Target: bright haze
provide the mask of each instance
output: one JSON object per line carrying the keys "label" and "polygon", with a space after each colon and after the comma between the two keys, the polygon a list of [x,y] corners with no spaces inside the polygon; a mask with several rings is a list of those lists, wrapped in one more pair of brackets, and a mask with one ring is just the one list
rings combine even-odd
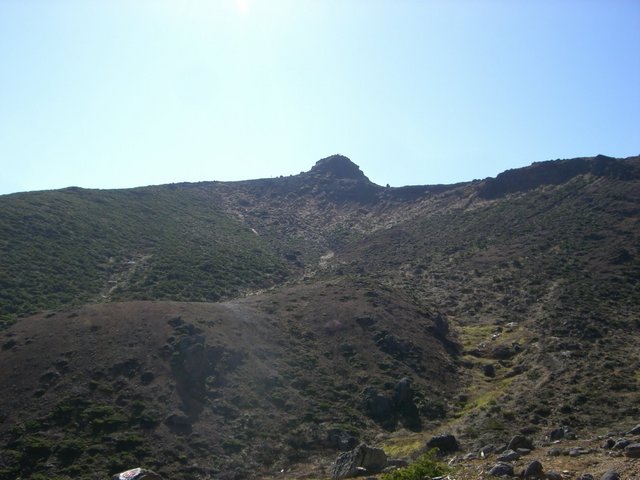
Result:
{"label": "bright haze", "polygon": [[536,161],[601,154],[622,157],[640,154],[640,4],[637,0],[469,1],[385,0],[107,0],[2,0],[0,10],[0,193],[59,188],[74,185],[89,188],[117,188],[187,181],[251,179],[294,174],[310,168],[316,160],[338,152],[350,157],[374,183],[393,185],[451,183],[489,176]]}

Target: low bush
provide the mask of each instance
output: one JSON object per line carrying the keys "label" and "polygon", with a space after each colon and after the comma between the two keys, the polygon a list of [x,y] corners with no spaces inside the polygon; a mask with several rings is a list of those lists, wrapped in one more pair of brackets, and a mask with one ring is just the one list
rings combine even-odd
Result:
{"label": "low bush", "polygon": [[444,475],[447,471],[447,467],[435,460],[435,450],[431,450],[421,456],[412,464],[407,467],[393,471],[382,476],[382,480],[421,480],[426,477],[434,477]]}

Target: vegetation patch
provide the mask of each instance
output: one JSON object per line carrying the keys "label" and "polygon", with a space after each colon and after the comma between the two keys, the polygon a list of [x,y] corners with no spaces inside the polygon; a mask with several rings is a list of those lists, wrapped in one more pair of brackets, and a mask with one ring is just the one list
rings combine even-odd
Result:
{"label": "vegetation patch", "polygon": [[422,455],[413,463],[407,467],[399,469],[381,476],[382,480],[421,480],[446,474],[448,470],[446,466],[439,462],[435,458],[435,452],[433,450]]}

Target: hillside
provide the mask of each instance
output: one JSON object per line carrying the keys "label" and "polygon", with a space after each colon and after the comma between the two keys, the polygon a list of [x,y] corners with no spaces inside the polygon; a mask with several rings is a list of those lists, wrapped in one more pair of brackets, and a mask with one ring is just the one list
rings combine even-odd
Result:
{"label": "hillside", "polygon": [[233,182],[207,182],[110,191],[71,189],[0,196],[0,312],[3,320],[0,380],[0,447],[0,479],[51,474],[87,479],[143,464],[172,479],[264,477],[281,471],[322,477],[337,453],[363,441],[379,444],[400,457],[417,452],[432,433],[454,432],[466,450],[503,442],[519,431],[543,440],[549,431],[563,424],[585,438],[639,424],[640,353],[640,159],[587,158],[542,162],[480,181],[450,185],[392,188],[375,185],[348,158],[337,155],[318,161],[310,171],[289,177]]}

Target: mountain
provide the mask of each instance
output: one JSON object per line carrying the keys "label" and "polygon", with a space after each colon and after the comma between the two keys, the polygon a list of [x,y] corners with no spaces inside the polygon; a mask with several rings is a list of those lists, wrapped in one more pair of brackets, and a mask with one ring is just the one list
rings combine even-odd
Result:
{"label": "mountain", "polygon": [[640,341],[640,157],[617,159],[602,156],[537,163],[487,179],[451,185],[388,187],[376,185],[347,157],[336,155],[318,161],[309,171],[288,177],[230,182],[206,182],[117,190],[67,189],[0,196],[0,313],[3,326],[0,353],[0,478],[51,476],[92,479],[143,464],[172,479],[267,477],[283,470],[291,476],[324,476],[337,453],[363,441],[379,444],[392,456],[411,456],[435,432],[453,432],[466,450],[499,443],[521,431],[540,439],[561,425],[585,437],[628,428],[639,422]]}

